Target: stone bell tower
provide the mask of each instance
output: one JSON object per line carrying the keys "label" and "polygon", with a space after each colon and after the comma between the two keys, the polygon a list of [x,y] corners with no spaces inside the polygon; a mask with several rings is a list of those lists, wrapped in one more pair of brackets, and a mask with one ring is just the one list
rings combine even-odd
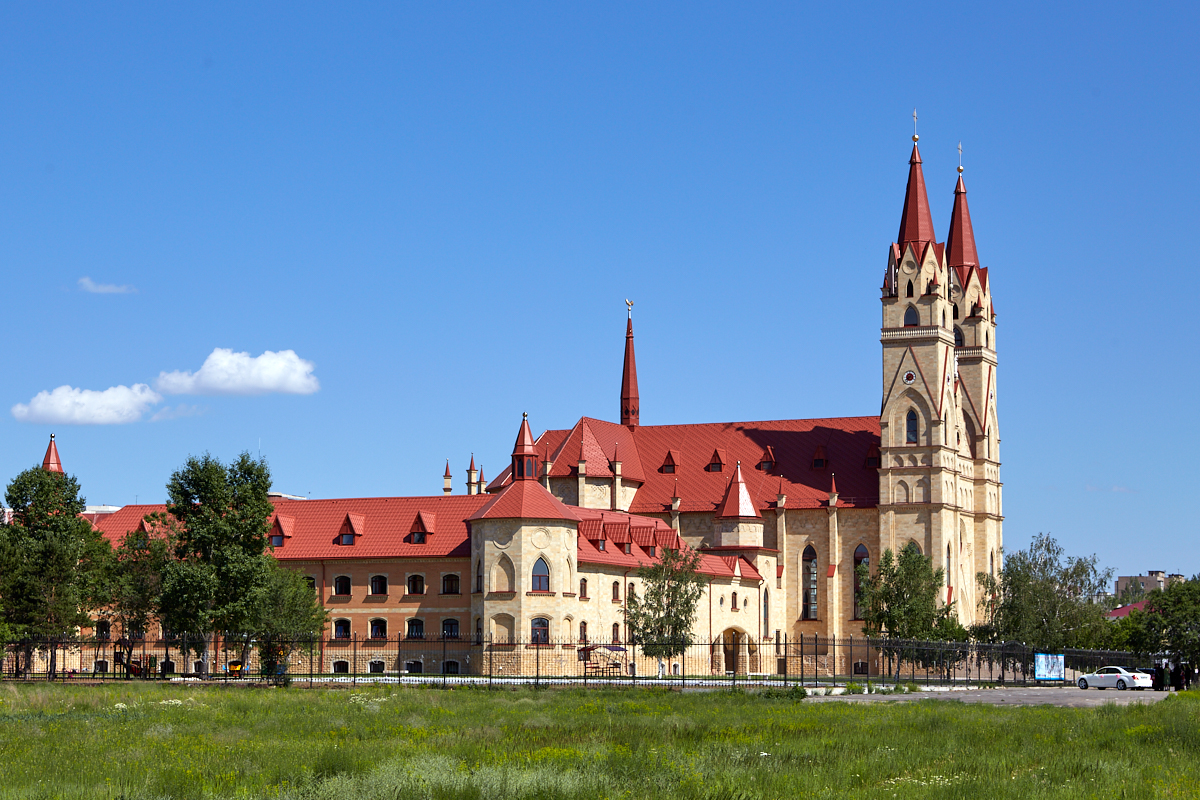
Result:
{"label": "stone bell tower", "polygon": [[[895,552],[914,542],[936,567],[944,567],[948,545],[957,542],[959,460],[957,434],[960,423],[950,274],[944,245],[936,241],[922,169],[922,161],[914,134],[908,181],[897,241],[890,246],[882,296],[882,385],[879,507],[880,547]],[[941,601],[953,602],[956,570],[950,569]],[[957,608],[964,624],[973,618],[973,609]],[[882,553],[869,554],[875,564]]]}

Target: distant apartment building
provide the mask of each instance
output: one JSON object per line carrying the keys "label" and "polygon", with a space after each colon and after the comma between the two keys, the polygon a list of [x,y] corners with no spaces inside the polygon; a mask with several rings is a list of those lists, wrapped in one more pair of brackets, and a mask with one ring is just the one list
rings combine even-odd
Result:
{"label": "distant apartment building", "polygon": [[1146,575],[1130,576],[1121,576],[1117,578],[1115,592],[1118,598],[1132,586],[1140,586],[1141,591],[1148,593],[1156,589],[1163,590],[1173,583],[1185,580],[1182,574],[1167,574],[1163,571],[1151,570]]}

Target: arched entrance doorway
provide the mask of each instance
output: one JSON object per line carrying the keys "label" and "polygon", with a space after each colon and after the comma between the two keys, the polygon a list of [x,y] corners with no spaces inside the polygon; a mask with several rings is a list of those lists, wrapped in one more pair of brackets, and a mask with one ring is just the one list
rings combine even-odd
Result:
{"label": "arched entrance doorway", "polygon": [[759,660],[758,647],[747,633],[737,628],[727,628],[720,636],[713,649],[714,671],[738,674],[745,674],[759,671]]}

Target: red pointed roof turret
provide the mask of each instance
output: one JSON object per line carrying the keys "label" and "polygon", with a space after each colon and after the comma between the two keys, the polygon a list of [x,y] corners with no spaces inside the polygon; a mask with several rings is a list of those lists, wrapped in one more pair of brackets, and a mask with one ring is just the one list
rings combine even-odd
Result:
{"label": "red pointed roof turret", "polygon": [[966,195],[965,185],[960,173],[957,183],[949,231],[946,240],[947,263],[949,267],[970,267],[979,265],[972,225]]}
{"label": "red pointed roof turret", "polygon": [[935,234],[922,169],[922,161],[914,137],[914,145],[910,159],[910,169],[903,210],[897,240],[902,253],[907,244],[911,244],[917,258],[921,258],[926,245],[935,242]]}
{"label": "red pointed roof turret", "polygon": [[515,443],[512,455],[512,474],[513,480],[537,480],[537,455],[531,430],[528,424],[526,412],[523,416],[522,423]]}
{"label": "red pointed roof turret", "polygon": [[629,308],[622,378],[621,397],[621,424],[631,427],[638,427],[640,419],[639,399],[631,311],[632,303],[627,301]]}
{"label": "red pointed roof turret", "polygon": [[476,469],[475,463],[474,460],[473,454],[472,452],[470,463],[468,469],[470,471],[475,471]]}
{"label": "red pointed roof turret", "polygon": [[761,517],[752,500],[742,475],[739,461],[736,466],[735,471],[727,488],[724,498],[717,508],[716,513],[717,518],[756,518]]}
{"label": "red pointed roof turret", "polygon": [[447,458],[446,465],[444,474],[444,478],[452,478],[451,473],[449,465],[449,461]]}
{"label": "red pointed roof turret", "polygon": [[43,469],[49,472],[63,473],[64,472],[56,445],[55,436],[52,432],[42,465]]}
{"label": "red pointed roof turret", "polygon": [[836,483],[836,474],[831,474],[831,485],[830,494],[834,495],[838,494]]}

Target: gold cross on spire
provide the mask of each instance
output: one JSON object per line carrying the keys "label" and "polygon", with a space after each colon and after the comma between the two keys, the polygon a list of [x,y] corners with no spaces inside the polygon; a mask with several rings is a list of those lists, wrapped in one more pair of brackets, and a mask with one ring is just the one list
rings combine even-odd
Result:
{"label": "gold cross on spire", "polygon": [[631,319],[632,313],[632,309],[634,302],[626,298],[625,302],[627,306],[627,309],[630,320]]}
{"label": "gold cross on spire", "polygon": [[959,156],[959,160],[958,171],[960,174],[963,172],[962,159],[962,152],[963,150],[961,141],[960,141],[957,148]]}
{"label": "gold cross on spire", "polygon": [[914,143],[918,141],[919,137],[917,133],[917,121],[918,119],[917,110],[914,108],[912,115],[913,120],[914,124],[914,130],[913,139]]}

